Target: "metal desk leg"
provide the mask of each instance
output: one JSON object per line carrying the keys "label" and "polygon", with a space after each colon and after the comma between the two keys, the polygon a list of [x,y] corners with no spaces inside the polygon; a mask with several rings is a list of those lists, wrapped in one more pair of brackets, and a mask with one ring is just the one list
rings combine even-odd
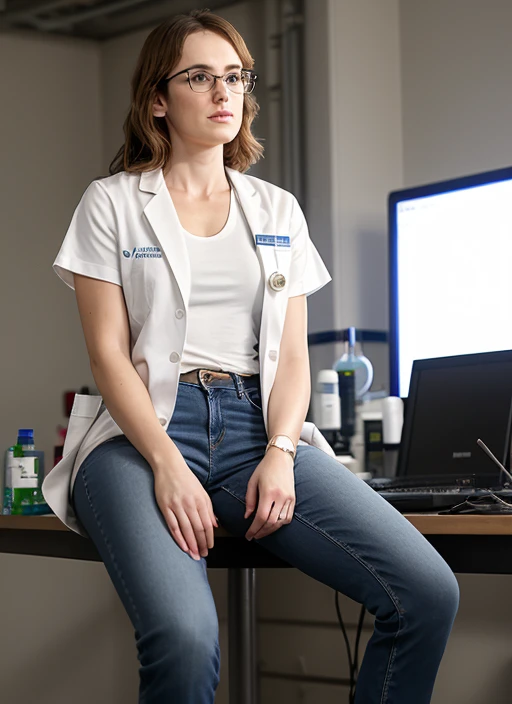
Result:
{"label": "metal desk leg", "polygon": [[228,568],[228,612],[229,666],[229,704],[258,704],[257,662],[256,645],[256,568]]}

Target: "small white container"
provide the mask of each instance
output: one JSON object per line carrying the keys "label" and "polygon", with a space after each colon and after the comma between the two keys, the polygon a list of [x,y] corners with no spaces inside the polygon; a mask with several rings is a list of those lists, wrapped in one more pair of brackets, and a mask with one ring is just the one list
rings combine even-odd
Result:
{"label": "small white container", "polygon": [[338,381],[338,375],[336,371],[329,369],[323,369],[318,372],[313,400],[313,415],[315,425],[321,430],[339,430],[341,427],[341,412]]}
{"label": "small white container", "polygon": [[382,399],[382,413],[383,435],[383,441],[384,445],[399,445],[401,441],[401,437],[404,417],[404,410],[403,401],[400,397],[390,396]]}

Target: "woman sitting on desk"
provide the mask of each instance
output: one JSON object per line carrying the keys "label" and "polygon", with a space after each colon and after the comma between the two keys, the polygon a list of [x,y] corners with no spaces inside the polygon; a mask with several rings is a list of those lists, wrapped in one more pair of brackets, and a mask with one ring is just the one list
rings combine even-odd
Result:
{"label": "woman sitting on desk", "polygon": [[[207,577],[205,557],[214,543],[214,528],[220,523],[231,533],[252,540],[310,576],[361,603],[375,616],[375,629],[362,662],[355,700],[359,704],[427,704],[458,606],[458,589],[453,573],[422,535],[381,497],[321,448],[299,442],[310,398],[306,297],[331,279],[310,239],[300,206],[289,192],[244,173],[263,154],[250,129],[255,113],[253,61],[242,38],[227,21],[206,11],[174,17],[152,31],[143,47],[133,79],[131,107],[125,125],[126,143],[113,163],[112,176],[92,182],[78,206],[54,266],[58,274],[75,290],[93,375],[105,404],[84,438],[72,441],[73,470],[64,479],[58,464],[45,481],[45,495],[51,506],[72,499],[61,515],[68,526],[93,540],[134,626],[140,664],[140,702],[152,704],[213,704],[219,677],[218,619]],[[82,396],[70,425],[87,415],[88,398]]]}

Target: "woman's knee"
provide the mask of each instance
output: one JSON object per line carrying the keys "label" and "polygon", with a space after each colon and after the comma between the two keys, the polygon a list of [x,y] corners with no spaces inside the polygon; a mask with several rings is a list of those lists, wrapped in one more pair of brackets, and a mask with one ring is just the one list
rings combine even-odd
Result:
{"label": "woman's knee", "polygon": [[445,569],[434,572],[429,579],[424,579],[419,587],[412,592],[410,607],[405,609],[405,615],[408,620],[430,625],[433,629],[445,626],[451,627],[458,610],[460,598],[460,589],[455,576],[447,565]]}
{"label": "woman's knee", "polygon": [[185,663],[188,670],[196,667],[200,671],[219,660],[219,630],[217,616],[206,612],[191,611],[178,617],[174,614],[172,618],[163,618],[138,636],[137,643],[142,662],[147,661],[157,662],[179,668],[181,662]]}

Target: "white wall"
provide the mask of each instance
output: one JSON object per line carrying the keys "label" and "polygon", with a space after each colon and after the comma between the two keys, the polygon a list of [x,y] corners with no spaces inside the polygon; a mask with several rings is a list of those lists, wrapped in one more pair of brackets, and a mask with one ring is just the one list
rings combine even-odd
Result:
{"label": "white wall", "polygon": [[510,39],[510,27],[512,23],[512,4],[507,0],[428,0],[400,0],[403,104],[404,186],[411,186],[506,166],[512,164],[512,92],[510,86],[510,68],[512,64],[512,43]]}
{"label": "white wall", "polygon": [[101,115],[99,94],[100,76],[100,52],[97,43],[21,35],[3,35],[0,44],[0,132],[2,136],[2,164],[0,194],[0,232],[3,260],[0,302],[0,314],[4,327],[2,339],[2,403],[0,407],[0,448],[4,449],[16,442],[17,429],[23,427],[34,427],[36,447],[45,451],[45,459],[51,469],[57,424],[67,424],[63,408],[62,393],[92,382],[74,296],[52,271],[51,265],[59,249],[74,208],[89,182],[99,174],[102,156]]}
{"label": "white wall", "polygon": [[387,296],[387,221],[386,200],[388,191],[402,185],[402,142],[398,0],[330,0],[329,36],[331,76],[330,107],[332,127],[330,132],[333,164],[334,259],[336,268],[335,291],[335,321],[339,328],[354,325],[361,328],[386,329],[388,321]]}
{"label": "white wall", "polygon": [[[386,330],[388,325],[387,247],[387,193],[402,185],[402,135],[398,0],[325,0],[321,2],[306,0],[306,48],[310,48],[307,72],[308,120],[308,138],[312,149],[308,150],[308,184],[313,194],[309,225],[321,229],[322,252],[334,279],[324,293],[315,294],[310,305],[310,312],[316,311],[325,324],[314,329],[341,329],[352,325],[360,328]],[[373,361],[375,376],[373,389],[389,387],[387,346],[375,344],[364,349]],[[311,358],[317,368],[331,366],[342,350],[339,344],[312,348]],[[331,324],[325,325],[328,314]]]}

